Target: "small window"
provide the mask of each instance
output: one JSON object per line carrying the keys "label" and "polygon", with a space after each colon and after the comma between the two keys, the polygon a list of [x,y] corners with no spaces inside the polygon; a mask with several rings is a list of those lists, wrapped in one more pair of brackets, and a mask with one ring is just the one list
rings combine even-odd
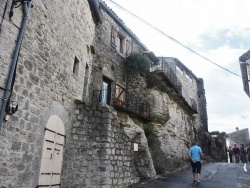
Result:
{"label": "small window", "polygon": [[101,101],[102,103],[110,105],[111,95],[111,81],[109,79],[105,78],[103,78],[102,86],[101,91]]}
{"label": "small window", "polygon": [[183,71],[180,67],[176,66],[176,70],[183,75]]}
{"label": "small window", "polygon": [[87,48],[87,52],[89,55],[90,49],[91,48],[87,45],[86,44]]}
{"label": "small window", "polygon": [[119,34],[117,34],[116,41],[116,48],[117,52],[121,52],[120,53],[124,54],[124,50],[125,52],[124,48],[125,38],[123,37]]}
{"label": "small window", "polygon": [[90,88],[88,88],[90,80],[90,72],[88,63],[86,63],[85,71],[84,86],[84,93],[86,98],[88,95],[88,89]]}
{"label": "small window", "polygon": [[111,46],[115,48],[117,52],[123,55],[127,55],[128,56],[131,52],[131,42],[127,39],[120,33],[118,32],[113,28],[112,27],[111,38]]}
{"label": "small window", "polygon": [[95,54],[95,51],[94,46],[90,45],[90,48],[91,54]]}
{"label": "small window", "polygon": [[78,75],[79,69],[79,61],[77,57],[75,56],[73,67],[73,74]]}

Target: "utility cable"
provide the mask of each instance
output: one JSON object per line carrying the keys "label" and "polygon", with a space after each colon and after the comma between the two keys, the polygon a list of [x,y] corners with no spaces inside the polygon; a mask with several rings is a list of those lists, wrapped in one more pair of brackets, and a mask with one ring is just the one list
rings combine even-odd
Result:
{"label": "utility cable", "polygon": [[232,74],[241,78],[242,78],[241,76],[233,72],[226,68],[225,68],[211,60],[197,52],[184,44],[180,42],[174,38],[165,33],[159,29],[143,19],[138,16],[125,8],[118,4],[112,0],[106,0],[108,1],[120,9],[130,14],[131,15],[136,18],[143,23],[149,26],[164,36],[168,38],[184,48],[188,50],[198,56],[213,64],[226,71]]}

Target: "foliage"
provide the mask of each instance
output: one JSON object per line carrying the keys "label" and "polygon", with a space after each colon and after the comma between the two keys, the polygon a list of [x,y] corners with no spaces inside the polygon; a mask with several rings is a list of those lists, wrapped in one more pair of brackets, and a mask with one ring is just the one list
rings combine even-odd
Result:
{"label": "foliage", "polygon": [[128,71],[136,72],[137,71],[145,74],[145,73],[149,72],[150,64],[150,60],[146,57],[139,53],[132,53],[126,60],[125,64]]}
{"label": "foliage", "polygon": [[226,132],[213,131],[208,134],[213,135],[218,135],[219,138],[226,138]]}
{"label": "foliage", "polygon": [[168,91],[167,87],[165,83],[159,80],[155,77],[151,76],[148,76],[146,81],[148,89],[149,88],[157,87],[160,91],[167,93]]}
{"label": "foliage", "polygon": [[152,88],[154,87],[161,91],[162,92],[163,92],[167,93],[170,99],[173,99],[173,93],[172,95],[171,91],[163,81],[157,79],[156,77],[152,76],[148,76],[146,79],[147,86],[148,88]]}
{"label": "foliage", "polygon": [[157,132],[154,127],[153,124],[149,123],[149,124],[144,125],[143,130],[144,128],[145,135],[147,139],[148,143],[149,148],[150,147],[153,146],[154,142],[155,144],[156,139],[158,136],[157,137]]}
{"label": "foliage", "polygon": [[193,121],[195,121],[197,117],[194,115],[190,115],[190,119]]}

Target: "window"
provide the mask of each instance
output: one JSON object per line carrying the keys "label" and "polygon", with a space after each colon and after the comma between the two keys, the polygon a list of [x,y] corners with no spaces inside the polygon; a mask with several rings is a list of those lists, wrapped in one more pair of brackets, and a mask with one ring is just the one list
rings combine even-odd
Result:
{"label": "window", "polygon": [[110,105],[111,93],[111,81],[109,79],[105,78],[103,78],[101,93],[101,101],[102,103]]}
{"label": "window", "polygon": [[79,61],[77,57],[75,56],[73,67],[73,74],[78,75],[79,69]]}
{"label": "window", "polygon": [[113,46],[119,54],[125,55],[128,56],[131,52],[131,44],[130,40],[127,39],[120,33],[113,28],[112,27],[111,38],[111,46]]}
{"label": "window", "polygon": [[91,48],[87,45],[86,44],[87,48],[87,52],[89,55],[90,49]]}
{"label": "window", "polygon": [[117,35],[116,40],[116,48],[117,52],[123,53],[124,49],[123,51],[124,38],[121,38],[123,37],[118,34]]}
{"label": "window", "polygon": [[90,71],[88,63],[86,63],[85,71],[84,84],[84,97],[87,98],[88,94],[89,85],[90,83],[89,84],[90,80],[89,78],[90,76]]}
{"label": "window", "polygon": [[90,48],[91,54],[95,54],[95,51],[94,46],[90,45]]}

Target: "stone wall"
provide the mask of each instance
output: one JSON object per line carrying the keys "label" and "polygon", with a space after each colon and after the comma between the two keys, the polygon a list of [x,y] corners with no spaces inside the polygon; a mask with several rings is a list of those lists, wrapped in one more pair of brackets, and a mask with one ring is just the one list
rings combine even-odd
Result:
{"label": "stone wall", "polygon": [[[164,173],[187,167],[187,151],[191,140],[199,138],[199,129],[201,125],[199,119],[193,120],[166,94],[154,89],[148,89],[144,77],[139,75],[132,76],[127,74],[124,67],[125,56],[118,53],[111,45],[111,31],[113,26],[131,41],[132,52],[142,52],[142,44],[125,32],[121,26],[101,8],[102,24],[95,25],[88,0],[74,1],[45,0],[33,2],[34,6],[30,11],[19,55],[14,87],[11,100],[18,102],[19,109],[0,129],[0,187],[36,187],[38,183],[42,156],[45,127],[49,118],[53,115],[59,116],[65,127],[65,143],[63,151],[63,161],[61,179],[61,187],[125,187],[137,182],[142,179],[155,177],[157,173]],[[130,117],[127,111],[120,111],[108,105],[101,105],[98,97],[94,104],[92,95],[94,90],[101,90],[103,77],[112,80],[112,90],[117,82],[136,95],[149,101],[151,105],[151,110],[156,116],[151,124],[134,115]],[[6,16],[3,22],[0,38],[1,65],[0,72],[0,86],[5,88],[14,49],[22,18],[22,7],[14,8],[14,15],[11,22]],[[149,138],[145,134],[144,128],[152,124],[157,132],[157,138],[152,147],[148,145]],[[3,13],[5,3],[0,1],[0,13]],[[139,151],[133,151],[133,143],[139,144]],[[10,7],[10,3],[7,10],[8,14]]]}
{"label": "stone wall", "polygon": [[208,162],[228,162],[227,153],[226,138],[220,137],[210,137],[212,136],[208,133],[203,131],[203,129],[202,128],[199,132],[198,136],[199,142],[203,148],[205,161]]}
{"label": "stone wall", "polygon": [[[0,131],[0,187],[37,187],[39,174],[44,135],[44,130],[49,116],[55,114],[61,117],[66,128],[66,144],[64,152],[64,165],[62,175],[61,183],[65,184],[67,176],[67,161],[69,160],[66,154],[68,153],[69,133],[74,107],[73,99],[82,99],[84,90],[85,68],[87,65],[91,70],[91,54],[88,54],[87,47],[92,44],[95,33],[95,25],[92,18],[90,8],[87,0],[77,1],[33,1],[34,7],[30,11],[18,60],[17,73],[13,93],[11,99],[18,102],[19,108],[17,112],[12,116],[9,121],[3,124]],[[8,17],[10,8],[9,4],[2,27],[0,42],[1,59],[0,78],[1,87],[5,88],[10,65],[12,61],[13,53],[22,18],[22,5],[18,8],[14,8],[14,15],[11,22]],[[79,61],[79,67],[76,75],[73,72],[73,65],[76,56]],[[6,1],[1,1],[0,5],[1,15]]]}
{"label": "stone wall", "polygon": [[[142,178],[155,176],[155,172],[152,161],[144,134],[144,131],[137,125],[133,121],[129,116],[123,113],[116,114],[118,113],[110,106],[101,104],[96,106],[88,105],[77,100],[77,107],[75,111],[76,119],[72,129],[69,156],[70,160],[69,165],[69,180],[66,187],[84,187],[88,188],[99,187],[125,187],[136,183]],[[139,143],[139,151],[133,151],[133,143]]]}
{"label": "stone wall", "polygon": [[195,132],[194,127],[198,128],[201,126],[199,120],[193,121],[187,113],[181,108],[165,93],[157,90],[156,88],[150,89],[147,88],[146,81],[145,77],[133,74],[133,76],[129,76],[127,85],[130,91],[131,92],[135,93],[139,96],[147,99],[150,104],[151,116],[152,120],[151,124],[153,125],[154,129],[157,133],[157,137],[154,143],[150,148],[151,154],[153,159],[154,167],[158,175],[179,170],[188,167],[188,149],[190,144],[192,140],[197,139],[197,132]]}
{"label": "stone wall", "polygon": [[102,9],[100,9],[100,15],[102,19],[102,24],[99,24],[96,28],[96,33],[94,43],[95,55],[92,56],[94,57],[93,64],[93,69],[91,75],[93,81],[91,87],[89,91],[91,96],[93,90],[100,90],[102,85],[103,77],[108,78],[112,83],[112,90],[116,89],[115,88],[115,84],[117,83],[126,88],[127,73],[126,75],[125,64],[126,54],[122,54],[117,51],[114,46],[111,45],[111,38],[112,28],[114,28],[120,33],[122,33],[123,37],[130,41],[131,45],[131,52],[135,52],[142,51],[137,41],[133,40],[129,34],[116,22],[114,20],[109,14]]}
{"label": "stone wall", "polygon": [[133,161],[132,145],[127,136],[125,135],[121,125],[115,117],[116,112],[107,106],[107,108],[99,106],[95,109],[91,111],[91,106],[85,106],[80,103],[76,111],[77,120],[72,129],[72,139],[70,143],[71,147],[69,154],[70,158],[69,180],[66,187],[98,187],[104,185],[109,186],[116,185],[117,187],[128,184],[131,180],[131,183],[135,183],[137,179],[133,181],[133,174],[135,170],[132,165]]}
{"label": "stone wall", "polygon": [[[128,91],[135,93],[137,97],[144,98],[150,103],[151,118],[152,122],[149,124],[153,125],[154,129],[157,133],[157,138],[155,138],[154,144],[151,145],[150,149],[155,169],[157,174],[162,174],[174,172],[190,166],[189,161],[188,152],[193,140],[196,140],[204,153],[206,162],[226,162],[226,150],[225,152],[226,144],[225,139],[213,138],[211,136],[205,129],[206,125],[203,121],[203,116],[198,113],[196,116],[191,116],[183,109],[166,93],[160,91],[156,88],[147,89],[147,86],[145,77],[138,74],[129,75],[127,82]],[[204,92],[199,94],[203,96]]]}

